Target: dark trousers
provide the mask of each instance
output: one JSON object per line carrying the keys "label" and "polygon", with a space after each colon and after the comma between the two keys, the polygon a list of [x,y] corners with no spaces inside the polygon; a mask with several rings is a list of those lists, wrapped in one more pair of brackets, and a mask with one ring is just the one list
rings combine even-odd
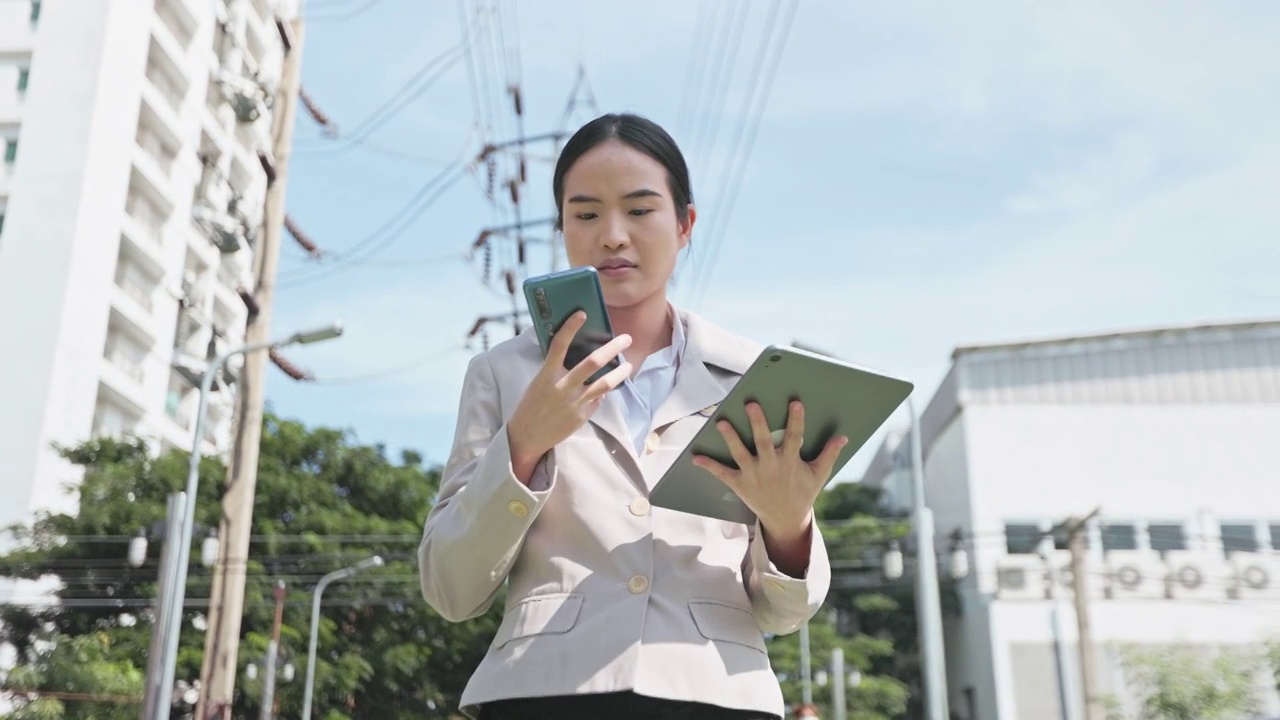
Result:
{"label": "dark trousers", "polygon": [[766,713],[725,708],[712,705],[647,697],[631,692],[516,699],[490,702],[482,705],[478,720],[585,720],[599,718],[603,720],[778,720],[777,716]]}

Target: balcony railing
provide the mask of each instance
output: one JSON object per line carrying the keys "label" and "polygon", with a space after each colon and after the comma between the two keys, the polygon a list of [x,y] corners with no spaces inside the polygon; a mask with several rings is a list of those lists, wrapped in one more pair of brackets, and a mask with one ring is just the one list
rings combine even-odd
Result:
{"label": "balcony railing", "polygon": [[133,218],[146,238],[158,244],[162,244],[163,236],[163,228],[167,220],[161,212],[150,202],[135,194],[131,194],[126,202],[126,213]]}
{"label": "balcony railing", "polygon": [[170,76],[169,74],[153,62],[149,62],[146,69],[146,77],[170,106],[174,113],[179,113],[186,93]]}
{"label": "balcony railing", "polygon": [[152,130],[140,129],[136,139],[137,143],[157,165],[167,178],[171,172],[176,153]]}
{"label": "balcony railing", "polygon": [[126,275],[121,275],[116,278],[116,284],[125,294],[136,302],[149,313],[153,311],[153,307],[152,292],[147,290],[140,284]]}
{"label": "balcony railing", "polygon": [[144,371],[141,360],[144,354],[128,350],[118,345],[109,345],[105,354],[106,359],[140,385],[144,378]]}

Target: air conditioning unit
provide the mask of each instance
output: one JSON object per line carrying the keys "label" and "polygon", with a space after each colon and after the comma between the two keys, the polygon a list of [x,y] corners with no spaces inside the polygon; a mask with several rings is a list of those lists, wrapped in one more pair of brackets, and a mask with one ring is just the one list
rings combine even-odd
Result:
{"label": "air conditioning unit", "polygon": [[[1048,556],[1048,561],[1054,571],[1055,589],[1060,597],[1074,597],[1074,579],[1071,564],[1071,553],[1067,550],[1052,550]],[[1086,574],[1087,592],[1090,598],[1101,599],[1105,597],[1107,584],[1106,570],[1086,555],[1084,562],[1084,569]]]}
{"label": "air conditioning unit", "polygon": [[1165,558],[1168,570],[1167,583],[1169,597],[1176,599],[1200,599],[1221,600],[1227,597],[1227,589],[1233,582],[1231,575],[1221,557],[1200,551],[1168,551]]}
{"label": "air conditioning unit", "polygon": [[1166,566],[1157,553],[1151,551],[1131,550],[1113,550],[1106,553],[1108,588],[1108,596],[1114,600],[1133,599],[1162,599],[1166,597]]}
{"label": "air conditioning unit", "polygon": [[1018,600],[1042,600],[1046,598],[1045,566],[1041,558],[1033,555],[1008,555],[997,560],[997,597],[1001,599]]}
{"label": "air conditioning unit", "polygon": [[1234,582],[1233,593],[1236,598],[1243,600],[1280,600],[1280,555],[1248,552],[1235,552],[1230,554],[1229,562],[1234,573]]}
{"label": "air conditioning unit", "polygon": [[226,254],[237,252],[243,244],[248,244],[252,241],[248,237],[242,224],[229,214],[219,212],[204,204],[198,204],[192,209],[193,217],[198,225],[207,233],[211,240],[220,251]]}

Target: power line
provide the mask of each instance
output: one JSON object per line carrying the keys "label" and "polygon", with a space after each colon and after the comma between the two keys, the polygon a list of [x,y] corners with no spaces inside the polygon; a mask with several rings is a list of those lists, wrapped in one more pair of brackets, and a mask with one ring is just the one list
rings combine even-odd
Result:
{"label": "power line", "polygon": [[405,205],[374,231],[344,251],[333,256],[331,260],[318,268],[296,268],[280,280],[281,288],[293,288],[331,277],[346,267],[375,256],[411,227],[424,212],[465,174],[465,167],[460,160],[430,179],[419,188]]}
{"label": "power line", "polygon": [[358,6],[354,9],[344,13],[328,14],[309,14],[304,17],[309,22],[319,22],[337,20],[345,20],[353,18],[363,14],[383,0],[366,0],[363,5]]}
{"label": "power line", "polygon": [[363,142],[368,136],[394,118],[414,100],[420,97],[455,64],[464,57],[466,39],[429,60],[421,67],[395,92],[381,105],[368,115],[349,132],[338,132],[332,140],[325,139],[322,146],[310,147],[299,147],[294,151],[299,154],[320,155],[335,155],[345,153]]}
{"label": "power line", "polygon": [[363,374],[343,376],[327,379],[323,378],[316,380],[314,384],[332,386],[353,384],[386,378],[416,369],[434,363],[455,352],[461,350],[464,346],[460,344],[433,353],[410,362]]}
{"label": "power line", "polygon": [[717,222],[715,228],[715,237],[711,239],[708,260],[704,265],[705,271],[700,276],[700,283],[695,283],[691,291],[695,294],[694,307],[699,306],[714,274],[715,265],[724,236],[727,231],[745,172],[745,166],[749,160],[784,52],[798,5],[798,0],[792,0],[779,35],[777,49],[767,73],[762,92],[746,139],[742,157],[742,167],[735,171],[726,204],[718,210]]}

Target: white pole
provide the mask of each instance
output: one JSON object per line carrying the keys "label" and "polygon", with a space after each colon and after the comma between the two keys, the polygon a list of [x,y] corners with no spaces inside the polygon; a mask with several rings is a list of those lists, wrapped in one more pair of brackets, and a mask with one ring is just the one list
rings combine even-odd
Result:
{"label": "white pole", "polygon": [[914,527],[917,547],[916,595],[919,638],[922,654],[922,677],[925,690],[925,707],[927,720],[949,720],[941,604],[934,541],[934,522],[932,511],[925,505],[922,436],[919,419],[912,399],[908,396],[907,403],[911,418]]}
{"label": "white pole", "polygon": [[847,680],[844,665],[844,656],[842,647],[832,649],[831,666],[832,707],[834,720],[847,720],[847,707],[845,693],[845,687]]}

